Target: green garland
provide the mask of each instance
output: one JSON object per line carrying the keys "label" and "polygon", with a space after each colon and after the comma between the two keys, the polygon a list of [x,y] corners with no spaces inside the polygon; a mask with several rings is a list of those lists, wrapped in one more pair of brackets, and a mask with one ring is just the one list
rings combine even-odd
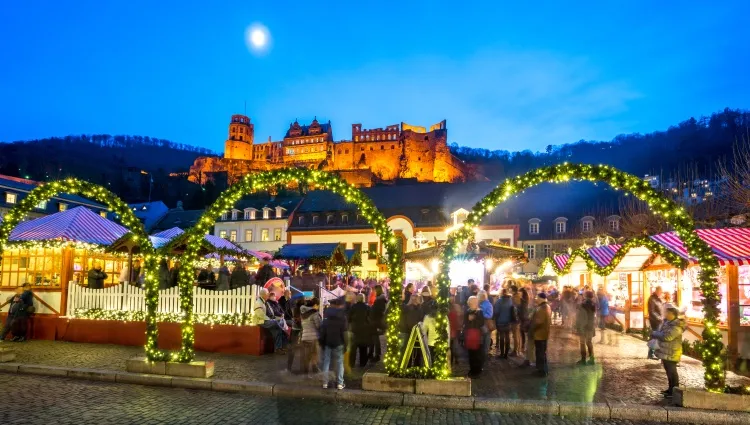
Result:
{"label": "green garland", "polygon": [[[96,320],[108,320],[128,322],[141,322],[146,320],[147,312],[143,311],[133,311],[105,310],[97,308],[90,309],[80,308],[73,311],[73,317],[81,319]],[[230,314],[194,314],[194,323],[209,325],[223,325],[246,326],[253,325],[253,315],[250,313],[234,313]],[[181,313],[155,313],[156,322],[177,323],[183,323],[183,318]]]}
{"label": "green garland", "polygon": [[11,241],[6,243],[3,247],[3,251],[9,249],[19,249],[23,250],[38,249],[53,249],[66,247],[76,249],[83,249],[91,252],[104,253],[106,247],[98,244],[93,244],[82,242],[58,240],[29,240],[25,241]]}
{"label": "green garland", "polygon": [[588,270],[593,272],[601,276],[609,276],[631,249],[638,247],[646,247],[652,252],[658,254],[670,264],[680,269],[685,269],[689,263],[686,260],[649,237],[639,237],[627,241],[623,244],[606,266],[599,266],[587,250],[580,248],[572,252],[563,268],[560,269],[552,257],[545,258],[540,266],[539,273],[542,276],[547,265],[550,265],[554,272],[560,276],[569,274],[575,258],[582,258],[586,262]]}
{"label": "green garland", "polygon": [[[395,287],[400,287],[403,277],[401,254],[397,248],[397,239],[387,223],[385,218],[366,195],[358,189],[335,175],[321,171],[302,168],[283,169],[247,175],[224,192],[215,203],[208,208],[198,221],[196,225],[187,232],[187,245],[180,268],[180,306],[183,317],[182,324],[182,346],[180,352],[171,355],[172,361],[189,362],[194,358],[194,330],[195,316],[193,312],[193,278],[192,265],[198,258],[198,254],[203,238],[223,212],[230,210],[244,195],[295,182],[314,188],[322,188],[333,192],[341,196],[348,202],[356,205],[362,215],[371,225],[383,244],[388,254],[388,267],[390,280]],[[386,336],[388,344],[384,362],[388,374],[399,375],[399,336],[398,327],[400,320],[400,290],[391,296],[393,308],[388,311]]]}
{"label": "green garland", "polygon": [[646,182],[635,176],[606,165],[564,164],[540,168],[503,182],[476,204],[462,226],[450,234],[440,260],[438,282],[440,293],[438,299],[439,311],[437,328],[438,334],[433,368],[437,371],[439,377],[448,377],[449,371],[447,360],[448,342],[447,325],[444,321],[449,308],[448,289],[450,285],[449,266],[451,259],[458,255],[459,245],[469,240],[473,227],[478,226],[483,218],[505,200],[541,183],[561,183],[571,181],[606,182],[616,190],[623,190],[646,202],[653,213],[664,218],[683,242],[690,256],[697,259],[701,268],[700,277],[704,318],[703,343],[701,347],[704,367],[704,380],[707,391],[723,392],[725,377],[724,363],[721,356],[723,345],[721,333],[718,328],[719,306],[721,295],[716,281],[719,265],[711,249],[696,233],[694,222],[685,209],[654,189]]}
{"label": "green garland", "polygon": [[134,234],[133,238],[139,245],[140,251],[144,258],[146,299],[147,311],[151,313],[147,319],[147,342],[145,348],[147,357],[153,361],[163,358],[163,353],[157,349],[158,330],[154,319],[158,304],[158,283],[156,277],[157,259],[154,248],[141,222],[125,202],[107,189],[98,185],[72,178],[67,179],[43,183],[35,188],[10,211],[5,215],[4,220],[0,226],[0,256],[8,243],[8,240],[13,229],[41,202],[47,201],[60,193],[64,193],[81,196],[105,204],[109,210],[118,216],[122,224]]}

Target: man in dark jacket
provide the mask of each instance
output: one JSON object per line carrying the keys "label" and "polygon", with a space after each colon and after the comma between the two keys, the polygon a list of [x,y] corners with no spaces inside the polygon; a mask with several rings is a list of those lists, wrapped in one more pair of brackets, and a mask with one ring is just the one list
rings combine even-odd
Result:
{"label": "man in dark jacket", "polygon": [[267,259],[263,259],[261,262],[261,266],[256,275],[255,283],[261,287],[265,285],[271,278],[276,277],[274,272]]}
{"label": "man in dark jacket", "polygon": [[100,289],[104,288],[104,280],[107,279],[108,275],[102,271],[101,265],[99,261],[94,261],[93,268],[88,271],[88,287],[91,289]]}
{"label": "man in dark jacket", "polygon": [[495,321],[497,330],[497,346],[499,353],[498,358],[503,359],[507,359],[510,351],[510,334],[512,325],[518,322],[517,311],[512,299],[508,293],[507,289],[503,289],[501,293],[501,297],[497,300],[493,308],[493,317]]}
{"label": "man in dark jacket", "polygon": [[0,343],[4,340],[7,334],[12,331],[14,336],[13,341],[20,342],[26,340],[27,324],[29,313],[29,307],[33,307],[33,295],[30,283],[24,283],[23,286],[18,288],[15,295],[8,298],[10,306],[7,318],[5,324],[0,332]]}
{"label": "man in dark jacket", "polygon": [[[648,301],[648,314],[649,322],[652,332],[660,330],[663,320],[663,306],[661,298],[662,294],[662,287],[657,286]],[[649,349],[648,354],[648,359],[658,360],[653,349]]]}
{"label": "man in dark jacket", "polygon": [[169,287],[175,287],[179,285],[179,276],[180,264],[179,262],[175,262],[171,270],[170,269],[169,282]]}
{"label": "man in dark jacket", "polygon": [[240,263],[235,266],[230,276],[230,289],[234,289],[239,288],[245,286],[249,284],[249,276],[244,263]]}
{"label": "man in dark jacket", "polygon": [[386,326],[385,320],[388,301],[385,296],[381,285],[376,285],[374,288],[376,298],[371,310],[371,316],[370,318],[373,329],[372,336],[372,347],[370,350],[373,362],[378,362],[380,359],[382,351],[380,341],[380,335],[384,335]]}
{"label": "man in dark jacket", "polygon": [[369,358],[368,348],[371,346],[372,338],[371,309],[365,302],[365,295],[361,293],[356,295],[356,303],[349,308],[348,315],[348,319],[353,338],[353,344],[355,348],[350,354],[349,361],[351,367],[355,366],[356,355],[359,351],[360,367],[365,367]]}
{"label": "man in dark jacket", "polygon": [[344,365],[343,360],[344,348],[346,344],[347,319],[343,308],[339,299],[333,299],[330,306],[325,312],[325,318],[321,324],[319,340],[320,345],[323,350],[322,362],[323,388],[328,388],[328,373],[330,364],[333,359],[337,364],[336,376],[337,384],[337,389],[341,390],[345,387],[344,382]]}

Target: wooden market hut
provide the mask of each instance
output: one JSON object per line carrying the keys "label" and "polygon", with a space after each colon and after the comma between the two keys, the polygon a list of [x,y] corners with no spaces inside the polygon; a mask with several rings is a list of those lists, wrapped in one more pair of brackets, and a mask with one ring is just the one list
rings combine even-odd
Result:
{"label": "wooden market hut", "polygon": [[11,232],[8,244],[3,252],[0,267],[0,299],[0,304],[21,285],[26,282],[31,283],[35,298],[36,314],[56,316],[67,315],[66,302],[67,287],[71,284],[86,284],[88,271],[97,260],[107,274],[106,287],[118,283],[120,271],[126,261],[125,257],[105,252],[104,248],[128,232],[126,228],[98,215],[85,207],[77,207],[68,210],[21,223]]}

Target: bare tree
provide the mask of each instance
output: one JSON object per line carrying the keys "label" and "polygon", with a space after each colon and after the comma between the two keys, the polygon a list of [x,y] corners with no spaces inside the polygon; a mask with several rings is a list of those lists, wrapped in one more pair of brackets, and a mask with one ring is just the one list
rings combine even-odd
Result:
{"label": "bare tree", "polygon": [[728,215],[746,214],[750,208],[750,129],[747,134],[742,136],[742,140],[738,140],[733,147],[733,158],[729,161],[723,161],[718,164],[718,170],[721,178],[724,182],[725,194],[724,198],[727,202]]}

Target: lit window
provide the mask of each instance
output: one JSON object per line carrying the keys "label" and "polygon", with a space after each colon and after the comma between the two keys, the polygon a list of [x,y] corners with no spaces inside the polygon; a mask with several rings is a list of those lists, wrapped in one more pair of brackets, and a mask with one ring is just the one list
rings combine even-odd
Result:
{"label": "lit window", "polygon": [[245,230],[245,242],[252,242],[253,238],[253,231],[251,230]]}
{"label": "lit window", "polygon": [[269,230],[267,229],[262,229],[261,234],[261,241],[269,241]]}
{"label": "lit window", "polygon": [[42,210],[46,210],[47,206],[47,201],[40,201],[36,206],[36,208]]}
{"label": "lit window", "polygon": [[532,234],[538,234],[539,232],[539,223],[530,223],[529,226],[529,233]]}
{"label": "lit window", "polygon": [[237,240],[237,231],[235,230],[231,230],[230,233],[229,240],[232,242],[236,242]]}
{"label": "lit window", "polygon": [[219,234],[220,238],[225,239],[227,238],[227,231],[225,230],[221,230]]}
{"label": "lit window", "polygon": [[66,203],[61,203],[63,202],[59,203],[58,209],[61,213],[62,212],[67,210],[68,206]]}
{"label": "lit window", "polygon": [[543,245],[543,253],[545,258],[548,258],[552,256],[552,252],[551,245]]}
{"label": "lit window", "polygon": [[535,245],[526,245],[525,244],[524,249],[527,255],[528,259],[534,259],[535,257]]}
{"label": "lit window", "polygon": [[6,193],[5,200],[6,203],[9,204],[16,204],[17,200],[17,194],[13,193]]}
{"label": "lit window", "polygon": [[269,210],[268,208],[264,208],[263,211],[263,219],[268,219],[269,217]]}
{"label": "lit window", "polygon": [[368,259],[375,259],[377,258],[378,244],[377,242],[371,242],[369,243],[368,244]]}
{"label": "lit window", "polygon": [[561,234],[566,232],[566,223],[561,221],[559,221],[555,223],[555,225],[556,233]]}
{"label": "lit window", "polygon": [[609,227],[610,231],[616,232],[619,231],[619,220],[615,219],[611,219],[610,221],[609,219]]}
{"label": "lit window", "polygon": [[246,220],[250,220],[251,213],[250,210],[248,210],[244,212],[244,219]]}
{"label": "lit window", "polygon": [[585,232],[590,232],[592,228],[592,223],[590,220],[586,220],[582,222],[582,230]]}
{"label": "lit window", "polygon": [[101,217],[103,218],[107,218],[107,211],[101,211],[100,214]]}
{"label": "lit window", "polygon": [[282,233],[280,228],[276,228],[275,230],[274,228],[274,241],[281,241],[281,235]]}

